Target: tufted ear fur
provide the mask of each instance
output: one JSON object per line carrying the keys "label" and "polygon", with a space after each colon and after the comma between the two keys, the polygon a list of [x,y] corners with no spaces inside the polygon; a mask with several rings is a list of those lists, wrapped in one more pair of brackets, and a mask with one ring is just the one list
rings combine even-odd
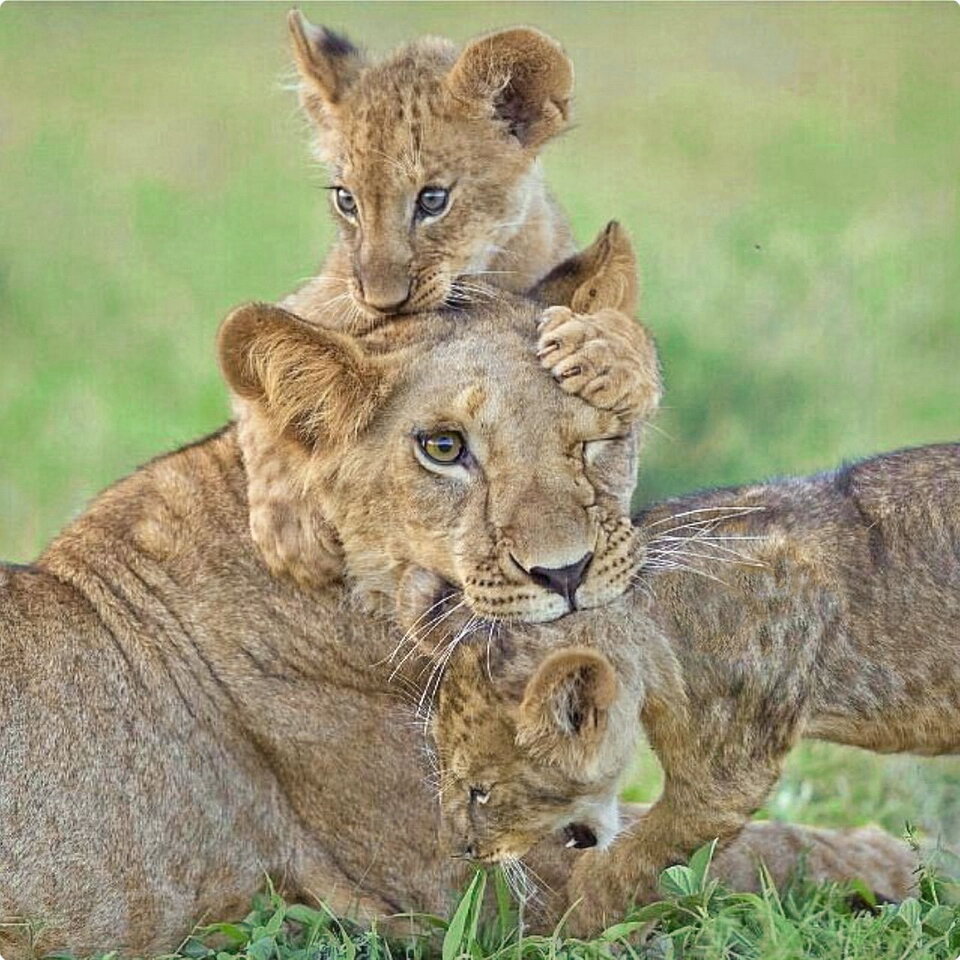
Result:
{"label": "tufted ear fur", "polygon": [[233,311],[222,324],[218,336],[218,353],[222,370],[232,389],[242,398],[256,403],[279,432],[294,438],[309,448],[320,442],[333,444],[354,439],[368,424],[389,390],[391,382],[374,358],[367,356],[351,336],[311,325],[276,305],[252,302]]}
{"label": "tufted ear fur", "polygon": [[550,654],[541,664],[527,685],[519,711],[516,739],[518,745],[528,749],[537,759],[557,765],[574,778],[587,772],[596,758],[607,727],[609,709],[616,698],[618,682],[613,666],[603,654],[587,648],[569,647]]}
{"label": "tufted ear fur", "polygon": [[363,55],[347,38],[326,28],[313,25],[295,8],[288,13],[288,25],[293,52],[300,78],[300,102],[308,115],[321,126],[327,124],[330,115],[363,68]]}
{"label": "tufted ear fur", "polygon": [[448,76],[448,86],[455,97],[470,108],[480,106],[485,114],[503,122],[506,129],[524,148],[537,148],[567,126],[573,83],[573,66],[556,42],[541,32],[528,28],[515,28],[498,32],[476,40],[466,46]]}
{"label": "tufted ear fur", "polygon": [[608,307],[633,316],[636,312],[639,299],[638,267],[634,250],[627,232],[617,221],[610,221],[591,244],[554,268],[529,291],[529,296],[549,306],[566,306],[578,313],[593,314]]}

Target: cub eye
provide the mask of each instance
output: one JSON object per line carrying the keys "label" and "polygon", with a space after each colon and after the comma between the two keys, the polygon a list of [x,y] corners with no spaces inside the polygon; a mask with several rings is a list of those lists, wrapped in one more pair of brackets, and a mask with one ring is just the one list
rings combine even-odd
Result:
{"label": "cub eye", "polygon": [[454,464],[461,460],[466,452],[466,441],[460,432],[451,430],[422,435],[417,438],[421,450],[427,458],[436,463],[443,465]]}
{"label": "cub eye", "polygon": [[344,215],[351,218],[355,216],[357,211],[357,201],[351,192],[339,186],[335,191],[335,202],[340,212]]}
{"label": "cub eye", "polygon": [[477,804],[485,805],[488,801],[490,796],[490,788],[486,788],[474,786],[469,789],[469,795],[470,805]]}
{"label": "cub eye", "polygon": [[426,187],[419,194],[417,200],[418,209],[421,214],[427,216],[437,216],[445,210],[449,202],[449,192],[446,188],[434,187]]}

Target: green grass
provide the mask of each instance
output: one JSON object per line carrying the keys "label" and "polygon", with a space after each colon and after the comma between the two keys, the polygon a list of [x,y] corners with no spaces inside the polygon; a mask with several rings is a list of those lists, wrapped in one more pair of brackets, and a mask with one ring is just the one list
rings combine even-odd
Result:
{"label": "green grass", "polygon": [[660,877],[661,900],[636,910],[591,941],[565,936],[565,916],[550,935],[532,935],[523,931],[519,910],[501,874],[477,872],[448,918],[420,915],[411,918],[420,932],[405,939],[388,939],[376,928],[362,928],[334,915],[322,905],[288,904],[270,889],[256,897],[249,913],[241,920],[214,923],[197,929],[171,956],[193,960],[400,960],[586,960],[670,960],[682,958],[701,960],[804,960],[809,957],[850,960],[954,960],[960,950],[960,884],[927,868],[921,872],[918,895],[897,904],[877,904],[870,891],[855,883],[812,885],[799,875],[781,892],[764,879],[760,894],[731,893],[710,875],[712,844],[696,852],[687,865],[670,867]]}
{"label": "green grass", "polygon": [[[645,459],[640,498],[818,468],[887,448],[957,438],[960,406],[960,175],[960,10],[953,4],[549,5],[436,4],[305,5],[311,18],[343,29],[376,50],[429,30],[459,38],[522,19],[562,39],[577,64],[577,128],[546,152],[547,173],[583,241],[614,215],[626,223],[637,241],[645,279],[644,317],[658,336],[668,381],[667,407]],[[290,92],[282,6],[255,4],[6,4],[0,20],[0,557],[27,561],[96,491],[152,455],[220,425],[228,411],[213,359],[212,338],[219,319],[240,300],[280,297],[313,271],[333,236]],[[875,821],[898,833],[910,819],[931,838],[960,842],[960,762],[885,757],[813,743],[796,751],[767,814],[835,826]],[[650,798],[659,773],[647,754],[639,758],[630,796]],[[809,928],[816,897],[787,925]],[[906,944],[907,933],[889,921],[891,943]]]}

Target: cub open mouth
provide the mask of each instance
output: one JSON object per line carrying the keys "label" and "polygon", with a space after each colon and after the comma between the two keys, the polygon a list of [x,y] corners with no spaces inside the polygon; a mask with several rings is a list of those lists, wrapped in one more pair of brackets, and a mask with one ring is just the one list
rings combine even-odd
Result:
{"label": "cub open mouth", "polygon": [[564,828],[565,846],[569,848],[580,849],[587,849],[597,846],[597,837],[593,829],[584,824],[573,823],[568,825]]}

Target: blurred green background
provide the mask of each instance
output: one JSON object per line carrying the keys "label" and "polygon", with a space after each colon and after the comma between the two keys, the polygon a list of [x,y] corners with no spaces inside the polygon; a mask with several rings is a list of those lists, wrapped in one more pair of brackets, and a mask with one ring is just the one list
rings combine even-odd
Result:
{"label": "blurred green background", "polygon": [[[577,64],[577,127],[545,153],[548,176],[584,242],[611,216],[625,221],[637,241],[645,278],[644,317],[659,337],[668,385],[667,405],[646,457],[641,497],[833,466],[844,458],[960,436],[960,8],[951,3],[763,4],[307,4],[304,12],[378,51],[425,31],[464,38],[498,26],[527,21],[560,38]],[[218,320],[240,300],[279,298],[314,272],[332,238],[319,170],[311,163],[290,83],[283,4],[7,4],[0,18],[0,557],[26,561],[97,491],[150,456],[217,427],[228,414],[211,347]],[[816,744],[799,750],[769,811],[828,823],[880,821],[896,831],[908,817],[960,841],[960,762],[878,757]],[[648,757],[638,767],[636,792],[649,792],[656,774]]]}

